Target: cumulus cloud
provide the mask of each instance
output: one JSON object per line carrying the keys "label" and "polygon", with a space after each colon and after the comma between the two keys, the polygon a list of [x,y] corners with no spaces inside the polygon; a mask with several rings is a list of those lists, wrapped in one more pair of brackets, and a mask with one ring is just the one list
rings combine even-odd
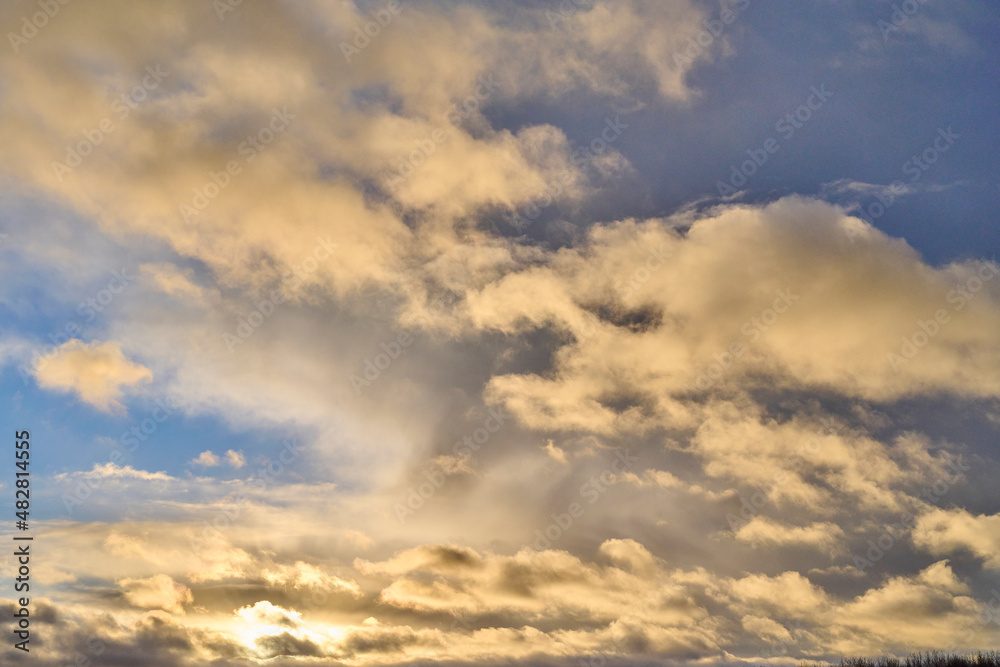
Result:
{"label": "cumulus cloud", "polygon": [[[901,436],[891,448],[864,433],[804,417],[796,417],[782,423],[762,418],[758,408],[718,403],[705,409],[704,420],[692,441],[695,451],[703,458],[707,475],[726,478],[753,488],[778,505],[794,504],[820,515],[835,512],[838,506],[848,503],[865,508],[897,511],[914,505],[920,487],[951,476],[948,471],[953,457],[946,451],[934,455],[932,443],[925,438],[912,435]],[[823,481],[816,481],[821,471]]]}
{"label": "cumulus cloud", "polygon": [[816,623],[824,620],[815,616],[816,610],[825,608],[830,602],[828,595],[821,589],[797,572],[786,572],[774,577],[754,574],[729,582],[727,588],[739,607],[763,609],[787,618],[809,619]]}
{"label": "cumulus cloud", "polygon": [[199,456],[189,462],[192,465],[207,467],[218,466],[220,463],[220,458],[209,450],[207,450],[200,453]]}
{"label": "cumulus cloud", "polygon": [[[520,21],[506,21],[493,9],[475,4],[447,13],[426,2],[407,6],[404,20],[394,21],[392,39],[375,40],[357,65],[346,61],[339,45],[368,16],[352,3],[308,3],[296,8],[259,7],[239,14],[243,32],[267,39],[275,53],[265,58],[252,45],[261,41],[207,28],[203,11],[178,4],[95,13],[71,26],[53,21],[38,49],[52,58],[21,59],[6,55],[0,64],[12,93],[4,104],[3,144],[27,161],[18,176],[66,200],[108,230],[147,234],[163,239],[181,255],[206,263],[223,285],[268,289],[279,283],[290,298],[305,298],[310,289],[341,296],[371,286],[402,291],[420,289],[408,277],[411,268],[435,260],[452,222],[487,207],[512,208],[547,197],[555,182],[568,202],[584,196],[589,176],[570,160],[574,150],[561,128],[540,123],[515,131],[491,128],[482,110],[503,100],[580,89],[631,99],[648,97],[650,83],[667,100],[683,100],[690,94],[684,76],[696,61],[711,57],[708,50],[693,61],[671,59],[701,27],[703,12],[689,1],[665,6],[643,0],[574,7],[566,18],[569,28],[552,29],[543,9],[525,10]],[[160,291],[180,300],[204,303],[209,292],[188,271],[160,261],[142,264],[143,276]],[[69,156],[53,161],[51,145],[78,142],[81,128],[95,126],[105,117],[129,132],[111,133],[78,170]],[[143,26],[151,31],[146,47],[115,38],[99,56],[101,68],[75,66],[71,54],[83,52],[115,26]],[[199,205],[210,177],[232,161],[241,169],[224,183],[225,196],[212,197],[210,210]],[[239,152],[241,140],[273,125],[282,127],[267,149]],[[145,81],[152,85],[121,119],[113,101]],[[149,46],[169,37],[183,43],[166,64]],[[412,230],[401,218],[399,207],[437,218]],[[611,147],[593,163],[628,162]],[[74,90],[74,105],[62,103],[66,90]],[[237,69],[247,74],[238,83],[227,74]],[[526,44],[544,47],[544,53],[529,55]],[[379,91],[359,100],[351,98],[358,91]],[[374,200],[366,196],[372,186],[381,192]],[[440,35],[429,47],[425,34]],[[310,44],[305,35],[326,35]],[[317,110],[338,108],[335,117]],[[316,259],[315,271],[301,270]]]}
{"label": "cumulus cloud", "polygon": [[120,344],[114,341],[103,342],[93,341],[89,344],[77,339],[71,339],[37,361],[35,368],[35,377],[39,385],[43,388],[75,393],[80,400],[102,411],[116,413],[124,412],[125,408],[120,401],[124,388],[151,381],[153,376],[149,369],[128,359],[122,351]]}
{"label": "cumulus cloud", "polygon": [[843,530],[837,525],[825,522],[812,523],[806,526],[788,526],[763,517],[757,516],[739,528],[735,534],[737,540],[747,542],[754,546],[780,546],[801,545],[831,551],[837,547],[843,537]]}
{"label": "cumulus cloud", "polygon": [[657,560],[644,546],[632,539],[617,539],[604,542],[600,547],[599,553],[620,568],[637,573],[652,572],[660,566]]}
{"label": "cumulus cloud", "polygon": [[[508,406],[525,424],[542,429],[584,429],[602,433],[640,432],[654,425],[688,426],[697,412],[683,397],[752,387],[763,378],[780,386],[822,389],[864,399],[889,400],[941,390],[972,398],[998,395],[995,323],[1000,322],[994,265],[975,259],[935,269],[924,264],[912,249],[825,203],[792,197],[762,207],[726,206],[694,221],[682,236],[666,221],[625,221],[591,229],[585,245],[553,256],[548,262],[512,273],[469,296],[467,312],[473,326],[510,333],[550,327],[568,337],[547,374],[496,375],[489,383],[488,398]],[[921,321],[935,333],[930,343],[921,331]],[[978,288],[976,294],[956,290],[966,283]]]}
{"label": "cumulus cloud", "polygon": [[203,451],[195,458],[188,462],[189,464],[201,467],[213,467],[221,465],[224,463],[235,469],[239,469],[245,466],[247,462],[243,453],[230,449],[221,457],[210,450]]}
{"label": "cumulus cloud", "polygon": [[848,651],[867,650],[860,647],[883,645],[929,648],[951,645],[959,636],[968,637],[971,630],[979,630],[978,616],[982,608],[969,595],[969,587],[958,579],[946,561],[939,561],[913,576],[893,577],[880,587],[867,592],[837,610],[838,624],[855,631],[854,638],[841,640],[841,646]]}
{"label": "cumulus cloud", "polygon": [[916,526],[913,532],[913,540],[916,545],[936,555],[942,555],[965,549],[984,561],[984,565],[992,569],[1000,569],[1000,515],[975,515],[963,509],[934,509],[918,517]]}
{"label": "cumulus cloud", "polygon": [[[187,665],[269,660],[279,667],[303,662],[570,661],[611,653],[622,661],[747,660],[780,643],[809,658],[939,645],[959,633],[991,648],[997,639],[975,623],[982,610],[979,562],[916,568],[911,546],[939,557],[968,551],[989,570],[1000,568],[998,515],[930,507],[920,492],[945,478],[961,444],[923,435],[907,401],[950,400],[979,407],[1000,397],[1000,283],[995,263],[975,257],[932,266],[911,247],[828,203],[796,195],[758,205],[692,206],[667,217],[642,217],[653,197],[635,197],[624,213],[607,203],[649,157],[637,149],[655,114],[700,111],[699,68],[733,53],[739,25],[695,48],[709,18],[705,3],[626,0],[561,3],[555,10],[526,3],[411,3],[361,52],[347,59],[341,45],[373,16],[354,2],[240,5],[222,22],[210,5],[77,0],[31,41],[32,57],[0,53],[0,153],[7,176],[21,191],[59,202],[60,216],[136,258],[143,295],[87,324],[110,342],[68,341],[37,362],[38,386],[68,392],[101,411],[122,414],[125,394],[145,382],[185,402],[177,411],[255,435],[223,453],[202,442],[174,450],[173,427],[144,438],[166,408],[158,395],[131,454],[137,458],[54,474],[48,494],[96,520],[45,522],[51,570],[39,573],[59,591],[52,651],[67,663],[92,636],[105,643],[107,664]],[[872,574],[856,573],[849,554],[907,511],[919,515],[916,528]],[[849,201],[886,194],[883,187],[844,178],[823,192]],[[504,413],[503,426],[468,457],[454,444],[475,440],[490,409]],[[77,164],[72,152],[107,117],[116,127]],[[34,252],[36,258],[94,257],[64,241]],[[530,548],[531,533],[554,520],[562,532],[549,548]],[[602,475],[608,459],[627,448],[639,462],[621,474]],[[160,80],[133,107],[115,104],[152,73]],[[306,445],[270,449],[276,428],[299,431]],[[567,528],[564,517],[586,488],[599,494]],[[241,470],[236,480],[194,476],[187,466]],[[0,360],[27,358],[28,343],[3,339]],[[38,8],[27,2],[0,8],[12,26]],[[566,121],[552,106],[568,98],[584,111]],[[403,526],[392,509],[404,501],[415,511]],[[361,390],[349,377],[381,371]],[[927,179],[906,194],[936,192]]]}
{"label": "cumulus cloud", "polygon": [[246,464],[246,459],[242,452],[230,449],[226,451],[225,455],[227,464],[236,469],[243,468]]}

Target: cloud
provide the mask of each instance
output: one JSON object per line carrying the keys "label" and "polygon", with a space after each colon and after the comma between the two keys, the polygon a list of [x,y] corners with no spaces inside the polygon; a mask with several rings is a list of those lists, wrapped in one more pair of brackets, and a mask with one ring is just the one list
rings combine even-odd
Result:
{"label": "cloud", "polygon": [[[576,3],[535,10],[530,14],[540,25],[533,31],[514,34],[508,52],[514,56],[507,69],[516,69],[520,76],[516,79],[524,92],[554,96],[572,91],[575,87],[585,87],[606,95],[630,95],[642,86],[652,86],[663,99],[683,102],[694,95],[686,80],[687,71],[698,62],[711,60],[716,50],[699,48],[692,58],[687,55],[691,40],[701,33],[706,15],[696,4],[685,1],[666,5],[648,0],[630,0],[618,3],[600,0],[590,5]],[[545,34],[547,38],[528,47],[528,41],[536,31]],[[534,70],[525,66],[528,54],[537,61]]]}
{"label": "cloud", "polygon": [[662,565],[657,560],[643,545],[632,539],[617,539],[606,541],[600,545],[599,553],[620,568],[637,574],[652,573]]}
{"label": "cloud", "polygon": [[960,637],[974,636],[980,632],[978,618],[981,608],[968,594],[969,587],[959,580],[945,561],[940,561],[912,576],[892,577],[879,588],[868,591],[835,611],[838,624],[855,632],[854,639],[842,639],[839,646],[847,652],[870,651],[872,647],[882,645],[928,649],[951,645]]}
{"label": "cloud", "polygon": [[[549,328],[567,337],[546,374],[509,374],[492,377],[487,390],[488,400],[507,405],[527,426],[543,429],[584,429],[598,433],[642,432],[654,425],[691,426],[697,408],[684,399],[693,393],[722,393],[766,383],[827,391],[869,400],[893,400],[940,390],[967,397],[998,396],[995,324],[1000,323],[1000,284],[991,263],[972,260],[934,269],[924,264],[912,249],[828,204],[791,196],[763,207],[724,206],[694,221],[682,236],[665,221],[626,221],[592,228],[585,243],[509,275],[468,296],[467,314],[475,327],[509,334]],[[978,288],[975,297],[955,290],[966,283]],[[934,336],[922,333],[921,322]]]}
{"label": "cloud", "polygon": [[279,565],[272,569],[266,569],[262,571],[262,575],[269,584],[276,586],[284,586],[296,589],[309,589],[345,593],[359,599],[364,595],[357,582],[341,579],[303,561],[297,561],[291,566]]}
{"label": "cloud", "polygon": [[130,387],[152,380],[153,374],[149,369],[126,358],[119,343],[112,341],[101,343],[95,340],[88,344],[76,339],[71,339],[37,361],[34,373],[38,384],[43,388],[75,393],[80,400],[102,411],[122,414],[126,409],[120,401],[124,387]]}
{"label": "cloud", "polygon": [[[44,501],[88,496],[75,504],[90,523],[44,521],[50,575],[61,627],[49,635],[61,665],[93,636],[105,643],[107,664],[178,665],[316,661],[558,664],[606,654],[611,662],[746,661],[786,642],[799,659],[928,645],[963,632],[983,609],[978,561],[914,568],[921,558],[968,550],[988,569],[998,568],[996,515],[929,508],[919,494],[943,476],[954,452],[979,445],[975,426],[947,440],[925,422],[945,400],[977,408],[1000,397],[1000,284],[985,258],[936,264],[837,206],[798,195],[756,205],[695,203],[668,217],[646,217],[684,195],[674,174],[638,172],[653,162],[700,176],[685,149],[695,117],[698,149],[732,148],[742,128],[764,127],[742,101],[719,117],[699,88],[731,75],[706,67],[760,37],[752,16],[714,35],[706,2],[635,0],[552,3],[412,2],[349,62],[341,48],[373,15],[353,1],[241,5],[220,22],[211,4],[76,1],[30,42],[31,54],[0,54],[0,156],[16,191],[59,212],[21,217],[3,243],[39,265],[73,260],[57,286],[84,283],[124,255],[137,265],[142,289],[82,328],[115,342],[63,345],[36,366],[39,387],[71,391],[104,412],[124,412],[124,394],[156,376],[151,393],[185,398],[179,412],[239,433],[242,450],[213,451],[180,419],[135,452],[133,465],[109,463],[54,475]],[[906,511],[919,515],[918,527],[874,573],[857,573],[848,554]],[[847,173],[821,192],[849,203],[887,191]],[[454,443],[476,441],[488,409],[504,413],[504,423],[472,457],[458,456]],[[168,73],[135,107],[116,104],[150,72]],[[528,549],[534,531],[554,521],[562,532],[549,549]],[[638,460],[627,472],[601,476],[615,451],[629,448]],[[584,483],[603,492],[562,531]],[[76,164],[73,156],[106,117],[115,127]],[[4,308],[25,313],[24,281],[11,280]],[[191,475],[184,464],[242,471],[233,480]],[[0,359],[27,358],[28,344],[5,338]],[[10,25],[38,10],[29,2],[6,8]],[[266,130],[274,138],[250,157],[244,142]],[[357,393],[348,378],[372,369],[378,379]],[[420,508],[403,526],[391,509],[402,501]],[[295,431],[302,447],[281,449],[276,431]],[[997,638],[975,625],[972,639],[993,647]],[[944,192],[924,179],[905,194]],[[785,105],[786,91],[766,98],[768,113]],[[645,140],[669,126],[669,146]],[[43,320],[63,304],[42,302]]]}
{"label": "cloud", "polygon": [[[590,179],[615,178],[629,163],[615,148],[605,146],[587,168],[579,166],[564,130],[541,122],[512,131],[491,126],[484,110],[505,102],[578,90],[625,99],[632,108],[650,99],[685,100],[691,95],[684,75],[716,49],[706,49],[694,60],[671,58],[702,30],[703,10],[687,0],[666,6],[646,0],[575,6],[563,25],[553,30],[543,9],[523,8],[517,20],[506,20],[505,11],[474,4],[452,13],[427,2],[409,6],[386,39],[376,39],[356,62],[347,62],[339,44],[370,16],[353,4],[262,7],[239,14],[248,42],[203,23],[203,9],[178,4],[128,9],[68,25],[47,25],[43,50],[52,57],[27,60],[6,55],[0,65],[12,94],[5,96],[1,146],[28,161],[16,177],[57,197],[107,231],[125,231],[161,239],[180,256],[202,262],[222,286],[268,291],[278,285],[294,300],[323,295],[344,297],[372,287],[410,294],[422,287],[409,270],[434,261],[445,240],[468,233],[460,221],[483,210],[521,206],[547,198],[557,183],[561,202],[578,202],[590,194]],[[219,296],[188,269],[155,260],[141,264],[144,280],[160,292],[194,306]],[[78,164],[67,154],[54,161],[51,146],[79,143],[82,128],[96,127],[105,117],[119,132],[110,133]],[[73,60],[115,29],[137,25],[151,30],[145,47],[116,38],[113,47],[94,54],[101,67],[84,67]],[[278,109],[282,128],[265,150],[239,151],[241,141],[273,123]],[[124,113],[114,101],[149,79],[147,67],[158,73],[154,87]],[[183,44],[166,63],[152,46],[169,35]],[[334,238],[318,251],[327,258],[313,271],[302,272],[321,239]],[[240,170],[220,186],[210,179],[232,161]],[[319,60],[333,69],[330,81],[315,75]],[[255,36],[268,38],[272,54],[260,54]],[[422,218],[414,229],[402,219],[404,213]],[[204,197],[214,186],[223,188],[224,196]],[[238,82],[228,75],[234,70],[248,73]],[[73,105],[63,103],[66,90],[73,90]],[[425,34],[441,36],[430,47]],[[335,108],[335,116],[316,110]]]}
{"label": "cloud", "polygon": [[920,490],[937,480],[951,478],[947,468],[953,457],[946,451],[932,456],[933,445],[929,440],[912,434],[902,436],[890,447],[860,431],[800,415],[783,422],[762,418],[759,408],[732,404],[715,404],[705,408],[703,421],[692,440],[693,448],[703,460],[705,472],[710,476],[732,480],[767,496],[769,501],[781,506],[794,506],[822,515],[828,515],[843,506],[900,511],[905,507],[912,507]]}
{"label": "cloud", "polygon": [[741,619],[741,625],[748,631],[758,635],[785,642],[789,642],[793,640],[792,636],[784,626],[769,618],[748,614]]}
{"label": "cloud", "polygon": [[807,546],[832,552],[840,545],[844,535],[843,530],[837,525],[826,522],[812,523],[806,526],[787,526],[758,515],[738,529],[735,535],[737,540],[747,542],[756,547],[764,546],[781,547],[796,545]]}
{"label": "cloud", "polygon": [[175,265],[167,263],[150,263],[141,265],[139,269],[143,276],[153,284],[155,288],[174,298],[191,300],[197,303],[204,303],[208,297],[205,289],[192,281],[193,271],[189,269],[184,271]]}
{"label": "cloud", "polygon": [[544,448],[549,457],[555,461],[562,464],[566,464],[567,462],[566,452],[555,444],[553,440],[549,439]]}
{"label": "cloud", "polygon": [[808,619],[812,623],[823,623],[822,614],[817,615],[817,610],[825,609],[830,603],[828,595],[797,572],[786,572],[774,577],[755,574],[728,582],[727,589],[737,603],[737,608],[764,610],[787,618]]}
{"label": "cloud", "polygon": [[292,628],[299,626],[301,622],[301,614],[291,610],[286,610],[267,601],[260,601],[252,605],[243,607],[236,611],[237,615],[249,624],[281,626]]}
{"label": "cloud", "polygon": [[199,456],[189,462],[189,464],[204,467],[218,466],[220,463],[220,458],[209,450],[207,450],[202,452]]}
{"label": "cloud", "polygon": [[[87,629],[77,618],[101,616],[102,627],[95,636],[109,642],[107,618],[116,618],[115,646],[128,646],[154,636],[205,662],[233,655],[265,657],[306,653],[345,659],[391,655],[400,660],[443,658],[472,662],[503,656],[512,660],[576,658],[603,652],[627,652],[635,657],[720,660],[727,655],[753,656],[790,636],[813,652],[869,651],[888,646],[934,647],[950,634],[989,647],[996,639],[978,620],[985,606],[970,597],[970,588],[942,561],[914,575],[892,576],[854,596],[833,595],[797,572],[751,573],[728,577],[699,568],[675,568],[634,539],[612,539],[600,544],[594,562],[562,551],[524,549],[510,556],[449,545],[425,545],[401,551],[385,559],[355,561],[356,581],[334,574],[331,568],[304,560],[276,562],[265,548],[242,554],[219,533],[217,541],[193,553],[176,539],[190,528],[160,523],[70,527],[45,536],[53,557],[62,558],[65,549],[74,551],[79,576],[92,584],[57,609],[57,615]],[[192,556],[207,562],[217,550],[221,562],[241,564],[222,578],[179,584],[176,572],[192,566]],[[113,577],[129,605],[152,611],[140,621],[109,605],[101,580]],[[273,544],[287,555],[301,552],[290,538],[299,531],[291,515],[282,538]],[[79,549],[66,540],[78,531],[108,535],[109,553],[91,554],[94,535],[78,535]],[[114,573],[136,568],[136,559],[158,558],[144,566],[160,574],[122,577]],[[243,531],[227,530],[229,537],[253,540],[260,530],[247,525]]]}
{"label": "cloud", "polygon": [[297,636],[289,632],[283,632],[279,634],[260,636],[255,639],[256,648],[261,658],[268,659],[285,656],[302,657],[321,657],[325,655],[322,647],[310,639]]}
{"label": "cloud", "polygon": [[213,467],[221,465],[223,461],[232,468],[237,469],[243,468],[247,462],[243,453],[230,449],[225,452],[224,458],[214,454],[211,450],[207,450],[200,453],[199,456],[189,461],[189,465],[193,465],[203,467]]}
{"label": "cloud", "polygon": [[823,195],[836,197],[845,196],[855,204],[864,198],[869,199],[879,197],[883,197],[890,201],[898,197],[909,195],[917,192],[919,188],[924,188],[924,184],[917,185],[900,183],[885,185],[854,181],[847,179],[841,179],[830,183],[824,183],[822,187]]}
{"label": "cloud", "polygon": [[134,579],[127,578],[119,580],[117,584],[123,589],[126,600],[134,606],[146,609],[160,609],[176,614],[184,614],[184,605],[193,602],[191,590],[187,587],[174,581],[167,575],[160,574],[144,579],[140,578]]}
{"label": "cloud", "polygon": [[990,515],[975,515],[963,509],[941,509],[935,508],[917,518],[917,524],[913,532],[913,540],[916,545],[936,555],[948,554],[958,550],[967,550],[984,561],[985,566],[992,569],[1000,569],[1000,514]]}
{"label": "cloud", "polygon": [[176,479],[162,471],[152,472],[136,469],[128,465],[122,466],[110,462],[105,464],[95,464],[91,470],[72,473],[59,473],[53,478],[60,480],[75,478],[100,479],[114,479],[170,482]]}
{"label": "cloud", "polygon": [[236,469],[240,469],[246,465],[246,459],[241,451],[236,451],[231,449],[226,451],[225,455],[227,464]]}

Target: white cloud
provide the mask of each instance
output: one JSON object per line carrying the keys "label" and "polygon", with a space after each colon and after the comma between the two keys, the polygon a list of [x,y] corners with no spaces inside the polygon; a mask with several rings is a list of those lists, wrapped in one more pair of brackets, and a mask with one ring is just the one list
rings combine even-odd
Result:
{"label": "white cloud", "polygon": [[128,359],[122,351],[119,343],[114,341],[103,342],[93,341],[89,344],[79,340],[71,339],[37,361],[34,370],[36,380],[40,387],[75,393],[80,400],[102,411],[122,414],[126,410],[120,401],[124,387],[132,387],[141,383],[151,381],[153,376],[149,369]]}
{"label": "white cloud", "polygon": [[214,467],[222,465],[223,463],[235,469],[240,469],[246,466],[247,462],[245,457],[242,452],[229,449],[221,457],[210,450],[206,450],[202,452],[195,458],[188,462],[187,464],[202,467]]}
{"label": "white cloud", "polygon": [[225,455],[227,464],[236,469],[239,469],[245,466],[247,462],[245,457],[241,451],[236,451],[231,449],[226,451]]}
{"label": "white cloud", "polygon": [[219,457],[210,450],[207,450],[200,453],[199,456],[189,462],[189,464],[204,467],[209,467],[218,466],[221,462]]}
{"label": "white cloud", "polygon": [[59,473],[53,477],[57,480],[63,480],[80,478],[95,479],[131,479],[147,481],[160,481],[165,482],[176,481],[176,479],[162,471],[152,472],[136,469],[128,465],[122,466],[110,462],[105,464],[95,464],[91,470],[71,473]]}

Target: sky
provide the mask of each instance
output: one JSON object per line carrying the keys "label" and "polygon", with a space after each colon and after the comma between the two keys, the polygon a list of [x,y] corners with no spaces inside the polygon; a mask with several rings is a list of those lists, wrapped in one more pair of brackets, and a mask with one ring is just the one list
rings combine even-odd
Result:
{"label": "sky", "polygon": [[[0,370],[1,422],[11,451],[30,450],[30,512],[24,529],[8,514],[0,538],[30,548],[30,588],[16,593],[17,556],[3,558],[4,664],[196,666],[469,665],[568,666],[826,664],[848,655],[1000,649],[1000,305],[999,226],[1000,13],[993,2],[814,0],[363,0],[241,1],[9,0],[0,12]],[[0,487],[14,515],[17,461],[9,454]],[[10,619],[25,606],[31,616],[23,637]]]}

